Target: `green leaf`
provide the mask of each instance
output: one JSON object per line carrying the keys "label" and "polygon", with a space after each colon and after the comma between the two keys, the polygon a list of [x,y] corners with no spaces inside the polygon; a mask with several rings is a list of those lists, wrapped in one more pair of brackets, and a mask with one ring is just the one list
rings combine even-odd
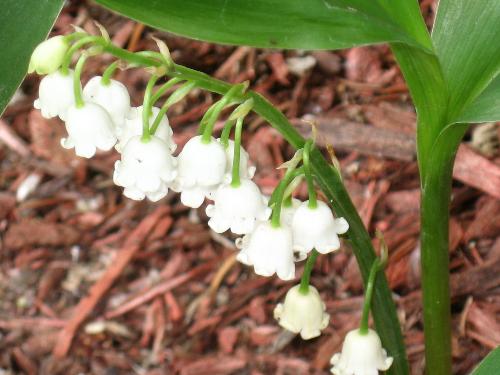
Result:
{"label": "green leaf", "polygon": [[374,0],[370,1],[362,0],[324,0],[333,6],[339,7],[347,10],[360,12],[366,16],[371,18],[380,20],[386,24],[391,24],[394,28],[399,28],[409,35],[422,46],[425,46],[426,50],[432,51],[433,47],[419,8],[418,2],[414,0],[401,0],[397,1],[389,0]]}
{"label": "green leaf", "polygon": [[473,371],[470,375],[497,375],[499,371],[500,367],[500,347],[498,347],[491,351],[483,360]]}
{"label": "green leaf", "polygon": [[25,75],[27,70],[30,56],[36,45],[45,39],[62,7],[63,0],[52,0],[48,1],[34,0],[3,0],[0,15],[0,44],[2,47],[2,57],[0,60],[0,116],[6,107]]}
{"label": "green leaf", "polygon": [[[226,44],[246,45],[267,48],[326,49],[338,49],[361,45],[396,41],[419,46],[419,42],[396,22],[391,22],[388,16],[380,17],[338,7],[325,0],[209,0],[171,0],[142,2],[135,0],[96,0],[101,4],[126,16],[162,30],[168,31],[195,39]],[[359,3],[370,4],[373,0],[358,0]],[[428,48],[429,44],[424,44],[421,48]]]}
{"label": "green leaf", "polygon": [[500,121],[500,75],[498,75],[483,92],[467,107],[464,110],[456,122],[469,123],[491,122]]}
{"label": "green leaf", "polygon": [[435,46],[449,89],[449,96],[448,123],[454,123],[464,108],[468,106],[490,83],[498,73],[500,68],[500,44],[498,38],[500,34],[500,0],[440,0],[432,36]]}

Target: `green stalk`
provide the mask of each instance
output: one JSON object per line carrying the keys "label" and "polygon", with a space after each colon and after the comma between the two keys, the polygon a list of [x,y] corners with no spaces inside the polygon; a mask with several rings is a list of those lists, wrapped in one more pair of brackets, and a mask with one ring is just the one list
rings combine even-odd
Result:
{"label": "green stalk", "polygon": [[153,74],[150,78],[146,87],[143,102],[142,113],[143,131],[141,140],[144,142],[148,142],[151,138],[151,133],[149,127],[149,119],[151,115],[152,111],[152,106],[151,101],[152,91],[155,84],[159,77],[157,75]]}
{"label": "green stalk", "polygon": [[418,115],[417,133],[418,159],[421,184],[421,257],[423,305],[426,369],[426,375],[452,375],[451,340],[451,313],[449,283],[449,246],[448,242],[449,206],[451,190],[451,179],[454,156],[467,125],[456,125],[446,126],[449,122],[446,116],[449,96],[447,87],[439,61],[435,54],[427,53],[417,49],[399,44],[392,44],[392,49],[408,84]]}
{"label": "green stalk", "polygon": [[426,176],[422,176],[421,221],[421,259],[424,324],[425,332],[426,372],[429,375],[448,375],[452,373],[451,326],[451,314],[449,276],[449,208],[451,192],[453,163],[456,152],[461,139],[468,125],[453,125],[444,130],[438,137],[428,157],[429,162]]}
{"label": "green stalk", "polygon": [[377,274],[381,267],[381,263],[380,259],[376,258],[370,270],[368,281],[366,285],[362,315],[360,322],[360,327],[359,329],[360,333],[364,335],[368,333],[369,327],[369,316],[375,281]]}
{"label": "green stalk", "polygon": [[241,117],[237,119],[235,130],[234,143],[234,149],[232,170],[232,174],[231,187],[235,188],[241,186],[240,177],[240,163],[241,143],[242,129],[244,117]]}
{"label": "green stalk", "polygon": [[161,86],[153,95],[151,101],[153,104],[157,102],[169,89],[178,83],[180,83],[182,80],[178,78],[172,78]]}
{"label": "green stalk", "polygon": [[106,86],[110,85],[111,81],[111,78],[118,67],[119,65],[119,61],[115,61],[107,67],[103,73],[101,80],[101,84],[105,86]]}
{"label": "green stalk", "polygon": [[308,206],[311,210],[317,208],[317,200],[313,176],[311,171],[310,162],[310,153],[313,142],[312,140],[308,140],[304,145],[303,160],[305,175],[308,191],[308,195],[309,199],[308,202]]}
{"label": "green stalk", "polygon": [[[348,236],[358,263],[365,285],[368,278],[370,267],[376,257],[370,238],[358,213],[353,204],[338,172],[332,168],[317,149],[313,149],[310,156],[312,170],[320,187],[328,198],[338,216],[344,216],[349,223]],[[377,330],[384,346],[390,355],[394,357],[393,365],[386,373],[394,375],[409,375],[409,367],[395,305],[392,298],[392,293],[389,288],[385,276],[382,275],[376,279],[372,311]],[[258,93],[248,91],[243,98],[254,98],[254,111],[280,132],[287,142],[297,149],[303,148],[305,141],[290,123],[287,118],[266,99]],[[173,70],[166,73],[172,77],[177,77],[185,79],[196,80],[199,88],[224,95],[233,86],[205,74],[183,66],[175,65]],[[112,45],[104,46],[104,51],[112,54],[116,57],[140,66],[158,66],[162,63],[157,60],[135,54]]]}
{"label": "green stalk", "polygon": [[91,44],[104,45],[107,43],[102,37],[92,36],[87,36],[80,39],[69,48],[64,57],[61,67],[61,73],[66,76],[69,72],[69,65],[70,67],[72,57],[76,51],[78,51],[85,45],[91,43]]}
{"label": "green stalk", "polygon": [[85,63],[88,56],[84,52],[80,57],[76,65],[73,78],[73,87],[75,100],[75,104],[76,108],[82,108],[85,104],[83,97],[81,82],[81,76],[83,69]]}
{"label": "green stalk", "polygon": [[299,292],[303,294],[307,294],[309,290],[310,278],[310,276],[314,267],[315,262],[319,254],[314,248],[307,259],[301,279],[300,285],[299,288]]}
{"label": "green stalk", "polygon": [[[181,100],[196,86],[196,82],[187,82],[176,90],[165,102],[154,120],[150,128],[150,134],[153,135],[155,134],[158,128],[163,117],[167,112],[171,106],[177,103]],[[155,101],[155,95],[153,95],[151,99],[151,105],[154,105]],[[156,94],[162,89],[165,85],[158,90]],[[167,84],[171,82],[171,79]]]}
{"label": "green stalk", "polygon": [[300,166],[300,168],[288,170],[284,177],[280,182],[276,188],[275,192],[273,192],[273,196],[275,196],[274,204],[272,209],[271,224],[273,227],[277,228],[281,226],[281,209],[283,202],[284,195],[287,187],[291,181],[298,176],[304,173],[304,168]]}
{"label": "green stalk", "polygon": [[224,148],[227,148],[229,144],[229,138],[232,127],[234,125],[235,121],[233,120],[227,120],[224,125],[222,132],[221,131],[220,141]]}

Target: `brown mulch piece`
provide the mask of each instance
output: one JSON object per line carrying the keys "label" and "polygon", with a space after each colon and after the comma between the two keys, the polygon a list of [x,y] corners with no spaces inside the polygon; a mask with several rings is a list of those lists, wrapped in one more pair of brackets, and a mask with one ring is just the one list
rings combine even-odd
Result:
{"label": "brown mulch piece", "polygon": [[[319,258],[311,279],[323,297],[332,321],[319,338],[305,342],[280,328],[273,319],[273,310],[291,285],[275,278],[256,277],[252,270],[235,261],[234,236],[210,233],[203,207],[193,211],[182,206],[173,193],[158,203],[130,201],[112,182],[112,169],[117,153],[101,153],[87,162],[58,145],[66,131],[58,119],[47,120],[31,107],[41,78],[28,75],[15,102],[10,104],[0,122],[0,370],[9,374],[195,374],[329,374],[329,358],[340,349],[345,333],[357,325],[362,303],[362,286],[358,268],[346,241],[340,252]],[[290,118],[299,131],[307,136],[316,125],[318,146],[325,148],[332,146],[341,166],[345,184],[369,232],[383,231],[391,253],[386,274],[395,296],[413,374],[424,373],[419,245],[419,184],[415,150],[416,118],[406,86],[387,46],[362,47],[344,51],[273,51],[215,45],[162,33],[116,15],[88,2],[68,1],[55,25],[54,33],[69,33],[72,24],[97,33],[94,20],[105,26],[114,42],[132,51],[157,48],[150,35],[166,40],[175,61],[233,83],[248,80],[251,88],[267,97]],[[483,153],[468,133],[456,157],[450,224],[450,264],[453,318],[454,374],[466,374],[494,347],[500,345],[500,155],[494,147]],[[275,168],[293,155],[293,150],[261,118],[251,115],[244,136],[244,144],[258,170],[255,179],[264,193],[270,194],[284,172]],[[168,112],[179,148],[195,134],[198,121],[216,97],[196,90]],[[129,88],[134,105],[140,105],[149,74],[140,68],[117,72],[117,77]],[[89,59],[83,81],[103,71],[112,60],[107,56]],[[39,176],[38,186],[20,200],[16,193],[28,176]],[[430,25],[435,6],[432,0],[420,3]],[[301,72],[296,66],[305,58],[313,64]],[[308,191],[302,185],[296,195],[304,200]],[[298,278],[304,265],[297,263]]]}

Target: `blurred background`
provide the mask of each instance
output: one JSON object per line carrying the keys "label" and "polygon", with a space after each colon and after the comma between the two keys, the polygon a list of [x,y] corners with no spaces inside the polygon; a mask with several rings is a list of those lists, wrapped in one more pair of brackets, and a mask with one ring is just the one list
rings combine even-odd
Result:
{"label": "blurred background", "polygon": [[[58,145],[66,130],[60,120],[46,120],[33,108],[40,77],[28,75],[0,120],[0,374],[94,374],[99,375],[128,374],[208,374],[329,374],[329,358],[339,350],[345,333],[357,325],[361,313],[362,285],[355,261],[346,242],[337,254],[319,257],[312,279],[326,303],[332,322],[319,338],[306,342],[280,329],[271,313],[291,285],[276,278],[261,278],[234,260],[235,250],[231,235],[216,235],[207,228],[204,206],[195,211],[182,206],[174,193],[158,203],[130,201],[112,181],[113,163],[119,158],[116,152],[102,153],[87,161]],[[176,62],[232,83],[248,80],[252,89],[268,97],[304,135],[310,135],[311,123],[317,125],[319,146],[333,146],[350,193],[369,231],[383,230],[390,250],[390,263],[386,271],[402,323],[413,374],[423,374],[423,340],[420,293],[418,173],[415,152],[415,115],[405,83],[387,46],[355,48],[338,52],[281,51],[214,45],[159,32],[112,13],[90,1],[68,1],[53,28],[53,35],[71,33],[73,24],[98,35],[95,20],[106,27],[114,43],[132,51],[157,49],[151,35],[166,41]],[[499,125],[494,123],[472,128],[460,148],[456,161],[450,229],[453,312],[454,374],[466,374],[491,349],[500,345],[500,182]],[[276,168],[294,154],[278,133],[260,119],[249,116],[243,142],[257,168],[256,182],[269,195],[282,175]],[[179,149],[197,130],[198,122],[215,97],[197,89],[168,113]],[[129,69],[115,76],[129,88],[134,105],[140,105],[149,74],[142,69]],[[89,59],[83,77],[84,81],[102,72],[112,60],[109,55]],[[428,24],[432,23],[435,7],[433,0],[420,2]],[[307,196],[304,188],[297,196]],[[304,264],[298,264],[298,276]]]}

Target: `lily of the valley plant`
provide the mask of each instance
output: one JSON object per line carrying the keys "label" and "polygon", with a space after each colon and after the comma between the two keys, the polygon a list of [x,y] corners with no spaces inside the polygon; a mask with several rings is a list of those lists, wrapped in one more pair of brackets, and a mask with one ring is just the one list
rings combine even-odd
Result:
{"label": "lily of the valley plant", "polygon": [[[377,259],[369,236],[344,187],[339,170],[327,163],[312,140],[304,140],[281,113],[260,95],[248,90],[246,84],[230,85],[173,62],[165,45],[159,42],[160,52],[148,51],[133,53],[113,45],[105,33],[101,36],[89,35],[79,30],[72,34],[54,37],[36,46],[62,6],[62,0],[48,3],[30,0],[8,4],[40,16],[26,29],[15,15],[23,12],[4,12],[0,20],[6,35],[16,41],[4,51],[0,71],[10,72],[3,77],[0,105],[2,111],[26,71],[29,54],[33,51],[28,71],[43,75],[35,105],[46,118],[58,117],[64,122],[68,135],[61,140],[61,145],[86,158],[115,148],[122,158],[115,165],[113,179],[129,199],[158,201],[171,190],[179,192],[181,201],[189,207],[199,207],[208,199],[207,213],[210,227],[218,233],[229,231],[239,235],[237,259],[262,276],[276,275],[286,281],[296,277],[295,264],[307,258],[300,284],[291,288],[282,303],[275,308],[275,316],[281,326],[307,339],[318,336],[330,322],[320,292],[308,283],[316,257],[338,250],[343,237],[349,240],[365,283],[366,296],[360,328],[348,333],[341,352],[331,357],[332,373],[346,375],[376,374],[379,370],[398,375],[410,374],[403,339],[391,293],[381,270],[386,258]],[[421,219],[421,252],[426,371],[429,375],[450,375],[452,366],[448,244],[448,219],[453,161],[458,146],[469,124],[500,120],[500,0],[440,0],[431,34],[427,29],[416,0],[274,0],[233,1],[171,0],[154,2],[131,0],[97,0],[103,5],[157,28],[208,41],[269,48],[314,49],[337,49],[377,43],[389,43],[409,87],[418,118],[417,147],[422,190]],[[286,164],[286,174],[270,198],[263,195],[252,180],[255,170],[241,144],[246,115],[255,112],[278,130],[288,142],[298,150],[296,157]],[[210,91],[221,96],[208,110],[200,121],[198,134],[177,151],[167,117],[168,109],[195,88]],[[112,78],[117,68],[146,67],[151,74],[141,107],[131,107],[127,88]],[[87,59],[102,53],[112,54],[116,59],[101,76],[95,76],[82,88],[80,78]],[[308,189],[308,200],[300,203],[291,196],[299,178],[304,179]],[[220,138],[214,131],[214,123],[223,117],[226,122]],[[318,201],[316,188],[322,189],[329,202]],[[482,365],[477,374],[496,374],[497,370],[485,371]],[[367,328],[370,309],[375,327]],[[32,48],[27,53],[18,48],[23,43]]]}

